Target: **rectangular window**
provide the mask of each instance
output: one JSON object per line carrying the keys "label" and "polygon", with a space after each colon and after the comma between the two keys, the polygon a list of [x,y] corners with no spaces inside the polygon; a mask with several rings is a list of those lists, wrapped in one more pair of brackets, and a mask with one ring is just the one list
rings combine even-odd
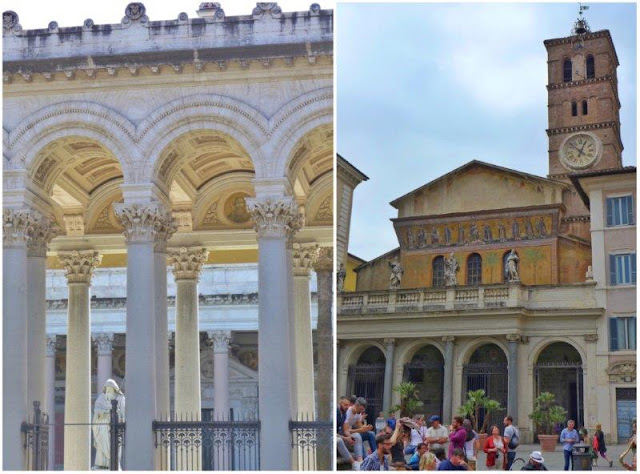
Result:
{"label": "rectangular window", "polygon": [[609,322],[610,336],[610,351],[629,350],[636,350],[636,316],[632,317],[622,317],[610,318]]}
{"label": "rectangular window", "polygon": [[630,225],[634,224],[633,211],[633,196],[623,196],[621,197],[612,197],[606,199],[607,206],[607,226],[615,226]]}
{"label": "rectangular window", "polygon": [[609,256],[610,260],[610,285],[636,284],[636,254],[616,254]]}

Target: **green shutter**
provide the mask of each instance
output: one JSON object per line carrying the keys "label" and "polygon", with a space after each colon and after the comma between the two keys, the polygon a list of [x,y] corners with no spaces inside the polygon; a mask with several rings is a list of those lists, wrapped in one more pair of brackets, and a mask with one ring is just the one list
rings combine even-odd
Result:
{"label": "green shutter", "polygon": [[633,197],[631,196],[627,196],[627,211],[628,215],[627,218],[627,222],[630,226],[634,224],[633,205]]}
{"label": "green shutter", "polygon": [[617,351],[618,349],[618,339],[617,322],[617,318],[610,318],[609,320],[610,336],[610,351]]}
{"label": "green shutter", "polygon": [[607,198],[606,200],[607,214],[606,218],[607,226],[612,226],[613,224],[613,199],[611,198]]}
{"label": "green shutter", "polygon": [[610,267],[610,285],[616,285],[617,283],[616,276],[616,272],[615,255],[610,255],[610,263],[609,261]]}
{"label": "green shutter", "polygon": [[631,283],[636,283],[636,255],[635,253],[630,255],[631,267]]}

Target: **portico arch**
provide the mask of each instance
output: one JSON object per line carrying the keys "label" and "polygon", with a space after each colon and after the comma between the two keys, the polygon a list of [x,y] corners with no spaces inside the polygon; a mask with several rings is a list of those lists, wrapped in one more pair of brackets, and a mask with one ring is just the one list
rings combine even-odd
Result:
{"label": "portico arch", "polygon": [[410,357],[405,357],[405,361],[403,371],[403,381],[415,383],[419,398],[423,403],[423,410],[426,415],[443,414],[444,366],[444,355],[441,348],[430,342],[421,341],[420,345],[414,344],[412,349],[409,353]]}
{"label": "portico arch", "polygon": [[349,391],[349,396],[354,395],[360,397],[364,397],[367,401],[367,407],[366,411],[370,420],[374,420],[382,409],[383,403],[384,378],[386,357],[384,351],[376,345],[369,344],[369,347],[363,347],[354,363],[349,365],[347,386]]}

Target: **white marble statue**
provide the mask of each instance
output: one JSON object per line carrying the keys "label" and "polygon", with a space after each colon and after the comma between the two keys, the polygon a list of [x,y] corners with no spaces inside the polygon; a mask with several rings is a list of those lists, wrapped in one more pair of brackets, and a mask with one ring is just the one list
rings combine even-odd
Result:
{"label": "white marble statue", "polygon": [[446,286],[453,286],[457,285],[457,276],[456,274],[459,270],[459,266],[453,252],[449,256],[444,258],[444,270],[445,282]]}
{"label": "white marble statue", "polygon": [[398,260],[395,258],[387,262],[391,270],[390,279],[390,289],[399,289],[401,281],[404,273],[404,269]]}
{"label": "white marble statue", "polygon": [[340,265],[337,274],[337,291],[339,292],[343,292],[344,290],[344,286],[346,275],[346,271],[343,263],[340,263]]}
{"label": "white marble statue", "polygon": [[[96,400],[94,407],[94,412],[92,424],[93,442],[96,452],[95,460],[93,470],[103,469],[110,470],[110,438],[111,400],[118,400],[118,406],[117,410],[118,418],[118,422],[124,422],[125,410],[125,398],[123,393],[114,380],[109,379],[104,383],[103,392]],[[118,467],[120,471],[120,461],[121,453],[118,453]]]}
{"label": "white marble statue", "polygon": [[513,248],[508,255],[505,262],[505,276],[508,282],[520,281],[518,271],[518,264],[519,258]]}

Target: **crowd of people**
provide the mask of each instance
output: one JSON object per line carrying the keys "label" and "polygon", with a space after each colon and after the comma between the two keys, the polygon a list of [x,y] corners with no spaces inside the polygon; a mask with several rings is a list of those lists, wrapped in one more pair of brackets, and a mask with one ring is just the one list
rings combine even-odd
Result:
{"label": "crowd of people", "polygon": [[[448,426],[443,425],[440,415],[433,415],[427,420],[421,415],[396,419],[396,414],[391,412],[387,418],[382,411],[372,424],[368,422],[366,413],[367,403],[363,397],[341,397],[338,402],[337,417],[337,445],[338,453],[343,462],[348,462],[354,470],[476,470],[480,450],[486,453],[485,462],[488,470],[511,470],[520,440],[520,434],[510,415],[503,419],[504,428],[494,425],[488,430],[486,440],[481,444],[479,434],[474,430],[471,421],[455,415]],[[594,465],[600,456],[612,466],[613,462],[608,458],[602,429],[598,424],[592,436],[584,428],[576,430],[574,421],[570,419],[558,438],[562,444],[565,462],[564,469],[573,468],[572,447],[577,443],[584,443],[589,446]],[[547,470],[541,451],[532,451],[521,470]]]}

